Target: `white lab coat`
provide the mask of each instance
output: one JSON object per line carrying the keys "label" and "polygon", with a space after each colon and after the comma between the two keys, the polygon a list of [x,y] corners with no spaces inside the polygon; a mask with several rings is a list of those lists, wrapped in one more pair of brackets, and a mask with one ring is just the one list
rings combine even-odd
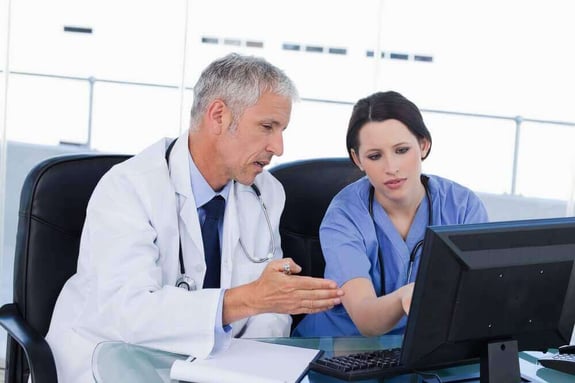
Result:
{"label": "white lab coat", "polygon": [[[86,222],[83,229],[77,272],[65,285],[57,301],[47,339],[54,354],[60,383],[92,382],[91,357],[96,344],[106,340],[118,340],[168,351],[205,357],[212,352],[220,289],[201,289],[206,269],[199,220],[191,186],[188,157],[188,136],[185,132],[176,143],[171,154],[169,174],[164,156],[169,140],[161,140],[138,155],[116,166],[105,175],[96,188],[88,206]],[[251,187],[235,183],[230,191],[225,210],[222,241],[221,288],[227,288],[247,283],[258,278],[267,263],[256,264],[247,259],[239,243],[240,236],[249,253],[262,258],[268,251],[270,236],[262,209]],[[246,337],[288,336],[291,322],[289,315],[263,314],[233,323],[232,335]],[[254,181],[261,191],[274,230],[277,259],[282,257],[278,225],[286,197],[281,184],[265,170]],[[191,292],[174,287],[180,273],[178,258],[178,223],[187,275],[196,280],[199,290]]]}

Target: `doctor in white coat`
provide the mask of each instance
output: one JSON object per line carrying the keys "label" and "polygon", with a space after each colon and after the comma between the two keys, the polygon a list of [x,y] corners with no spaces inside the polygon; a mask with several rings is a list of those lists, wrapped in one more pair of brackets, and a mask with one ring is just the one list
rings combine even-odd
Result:
{"label": "doctor in white coat", "polygon": [[[204,357],[225,349],[233,336],[254,337],[288,336],[291,322],[289,314],[319,312],[340,304],[342,292],[333,281],[287,274],[300,272],[301,268],[288,258],[282,259],[278,226],[285,199],[282,185],[264,169],[274,155],[283,153],[283,132],[289,121],[292,103],[297,96],[296,88],[283,72],[262,59],[231,54],[210,64],[204,71],[195,87],[190,129],[178,138],[170,150],[171,139],[161,140],[136,156],[114,167],[103,177],[91,197],[83,230],[77,272],[65,285],[57,301],[47,339],[54,355],[60,383],[93,382],[91,360],[94,348],[100,341],[117,340],[173,352]],[[225,213],[219,224],[221,255],[220,288],[203,288],[206,267],[201,229],[201,223],[205,215],[202,205],[219,194],[225,199]],[[175,286],[183,276],[191,287],[190,291]],[[266,258],[273,244],[274,249],[269,261],[253,262]],[[251,184],[257,185],[263,201],[259,200]]]}

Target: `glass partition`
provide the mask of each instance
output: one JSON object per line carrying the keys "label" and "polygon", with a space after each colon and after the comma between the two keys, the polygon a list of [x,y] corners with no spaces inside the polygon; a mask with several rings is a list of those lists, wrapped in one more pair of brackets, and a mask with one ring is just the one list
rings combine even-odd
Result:
{"label": "glass partition", "polygon": [[[424,171],[451,178],[479,192],[496,220],[574,214],[574,161],[569,144],[575,137],[575,75],[575,50],[571,49],[575,26],[571,19],[575,8],[570,0],[525,1],[472,0],[334,1],[327,0],[276,2],[261,0],[223,0],[216,2],[146,0],[103,1],[87,0],[0,0],[0,261],[0,305],[11,300],[13,258],[20,186],[29,169],[42,159],[56,154],[90,150],[135,153],[164,136],[174,137],[188,126],[192,87],[204,67],[214,59],[233,51],[264,57],[286,71],[298,86],[302,100],[294,106],[291,122],[285,134],[285,155],[274,160],[274,164],[311,157],[346,156],[345,131],[353,103],[375,91],[392,89],[403,93],[421,108],[434,139],[432,154],[424,163]],[[0,358],[6,348],[0,343]]]}
{"label": "glass partition", "polygon": [[568,200],[573,193],[573,178],[575,174],[575,152],[572,147],[575,140],[575,124],[567,125],[559,125],[531,122],[524,122],[521,126],[519,147],[517,183],[517,193],[527,197],[562,200]]}
{"label": "glass partition", "polygon": [[180,93],[177,87],[136,85],[130,84],[99,82],[95,84],[93,101],[94,111],[92,124],[93,130],[92,144],[95,149],[109,152],[136,153],[163,137],[175,137],[179,136],[180,100]]}
{"label": "glass partition", "polygon": [[56,77],[29,75],[24,75],[17,72],[11,72],[9,83],[8,116],[7,114],[8,139],[12,142],[20,142],[44,145],[58,145],[63,144],[84,145],[88,144],[89,96],[89,82],[61,76]]}
{"label": "glass partition", "polygon": [[[94,150],[135,153],[165,135],[176,136],[180,129],[180,88],[183,76],[187,0],[165,2],[160,0],[136,1],[80,1],[60,0],[49,2],[37,0],[0,0],[0,73],[2,77],[0,127],[1,152],[0,171],[0,217],[4,218],[0,227],[0,259],[2,266],[0,277],[0,305],[12,300],[12,273],[20,190],[25,177],[32,167],[45,158],[65,153]],[[1,332],[0,359],[5,356],[5,333]],[[10,28],[10,50],[7,46],[8,24]],[[3,110],[5,93],[7,97],[7,110]],[[9,58],[10,68],[6,67]]]}
{"label": "glass partition", "polygon": [[454,115],[425,112],[424,118],[433,140],[432,149],[429,156],[423,163],[424,171],[452,179],[476,191],[498,194],[510,193],[513,168],[513,154],[515,131],[515,124],[513,120],[508,120],[468,115]]}
{"label": "glass partition", "polygon": [[[11,12],[10,7],[10,0],[0,0],[0,291],[3,292],[10,288],[11,284],[11,272],[9,269],[10,257],[5,256],[4,244],[6,236],[6,215],[5,211],[6,201],[6,154],[7,150],[6,131],[6,100],[8,76],[8,53],[9,25]],[[4,330],[0,330],[0,368],[3,369],[5,365],[5,344],[6,334]],[[0,306],[6,302],[9,295],[0,294]]]}

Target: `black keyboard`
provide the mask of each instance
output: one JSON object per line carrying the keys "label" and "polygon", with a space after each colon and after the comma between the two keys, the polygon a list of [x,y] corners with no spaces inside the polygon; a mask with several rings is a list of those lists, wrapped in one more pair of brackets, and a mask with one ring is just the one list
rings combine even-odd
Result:
{"label": "black keyboard", "polygon": [[366,379],[381,378],[389,377],[409,372],[409,369],[400,364],[401,348],[394,348],[385,350],[369,351],[339,356],[329,357],[322,357],[310,363],[310,369],[328,375],[344,380],[350,381]]}
{"label": "black keyboard", "polygon": [[560,371],[569,374],[575,375],[575,354],[556,354],[552,356],[539,358],[539,362],[542,366]]}

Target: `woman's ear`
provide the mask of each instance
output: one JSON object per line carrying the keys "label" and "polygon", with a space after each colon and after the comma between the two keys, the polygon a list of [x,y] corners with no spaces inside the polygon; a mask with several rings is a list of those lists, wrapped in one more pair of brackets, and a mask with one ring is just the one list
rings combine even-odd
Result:
{"label": "woman's ear", "polygon": [[358,168],[363,172],[364,170],[362,166],[361,167],[361,162],[360,162],[358,157],[357,154],[353,148],[349,150],[350,151],[353,161]]}
{"label": "woman's ear", "polygon": [[429,152],[431,145],[429,140],[425,138],[421,138],[419,142],[421,151],[421,159],[424,160],[427,156]]}

